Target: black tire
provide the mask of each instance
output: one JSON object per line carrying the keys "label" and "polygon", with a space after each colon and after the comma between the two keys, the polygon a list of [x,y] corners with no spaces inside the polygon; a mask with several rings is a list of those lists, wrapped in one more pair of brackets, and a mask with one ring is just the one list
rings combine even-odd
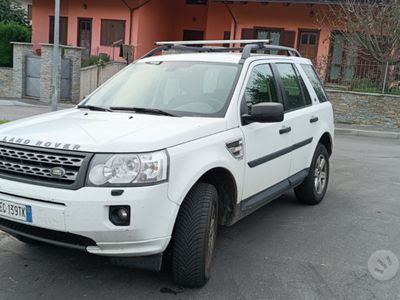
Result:
{"label": "black tire", "polygon": [[205,285],[210,277],[211,262],[215,246],[218,224],[218,196],[216,188],[212,185],[204,183],[197,183],[190,191],[183,202],[180,209],[175,226],[174,232],[172,254],[172,274],[175,283],[181,286],[193,288],[201,287]]}
{"label": "black tire", "polygon": [[[323,199],[326,193],[328,187],[329,179],[330,167],[329,160],[329,156],[328,152],[326,148],[323,144],[318,144],[311,165],[309,173],[303,183],[294,189],[297,199],[302,203],[309,205],[316,205],[320,203]],[[322,172],[322,170],[318,170],[317,166],[320,158],[323,158],[325,162],[325,172]],[[320,180],[322,177],[322,173],[325,173],[325,180],[322,188],[320,185],[317,189],[318,183],[317,185],[316,180]]]}

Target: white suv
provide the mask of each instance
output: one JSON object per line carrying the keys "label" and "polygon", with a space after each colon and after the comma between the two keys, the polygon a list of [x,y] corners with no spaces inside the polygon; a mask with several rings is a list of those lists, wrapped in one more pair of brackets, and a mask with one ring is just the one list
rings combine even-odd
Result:
{"label": "white suv", "polygon": [[[0,229],[27,243],[44,242],[83,250],[90,253],[110,257],[115,263],[150,269],[160,270],[163,257],[169,259],[175,283],[190,287],[200,287],[208,281],[218,225],[230,225],[293,188],[298,199],[304,204],[319,204],[326,192],[329,178],[329,160],[332,152],[334,131],[333,112],[322,85],[310,61],[300,57],[295,49],[267,45],[264,41],[238,41],[245,44],[243,50],[205,46],[216,42],[202,41],[203,47],[195,48],[195,43],[164,43],[140,60],[130,65],[89,96],[76,108],[16,121],[0,127]],[[152,55],[161,50],[173,50],[188,53]],[[269,54],[252,54],[263,50]]]}

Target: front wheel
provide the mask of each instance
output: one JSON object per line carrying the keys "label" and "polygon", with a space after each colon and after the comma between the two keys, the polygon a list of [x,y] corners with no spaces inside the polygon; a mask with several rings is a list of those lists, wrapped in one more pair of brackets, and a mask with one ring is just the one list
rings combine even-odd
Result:
{"label": "front wheel", "polygon": [[308,176],[306,178],[303,183],[294,189],[297,199],[304,204],[313,205],[319,204],[323,199],[326,193],[329,181],[329,175],[330,169],[329,156],[328,152],[326,148],[323,144],[318,144],[317,148],[314,155]]}
{"label": "front wheel", "polygon": [[216,240],[218,224],[218,196],[216,188],[212,185],[204,183],[197,183],[191,190],[186,197],[181,206],[176,222],[173,240],[172,261],[172,273],[175,284],[194,288],[201,287],[206,284],[210,276],[211,264],[213,256]]}

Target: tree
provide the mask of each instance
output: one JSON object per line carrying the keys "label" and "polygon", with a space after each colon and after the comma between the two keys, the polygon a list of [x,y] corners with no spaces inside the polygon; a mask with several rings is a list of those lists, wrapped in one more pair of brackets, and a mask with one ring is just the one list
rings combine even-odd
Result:
{"label": "tree", "polygon": [[0,0],[0,22],[7,23],[13,22],[22,25],[29,25],[29,21],[28,20],[26,11],[21,7],[19,3],[14,0]]}
{"label": "tree", "polygon": [[18,24],[13,22],[5,23],[0,22],[0,67],[11,67],[13,63],[13,47],[11,42],[31,42],[31,28],[28,26]]}
{"label": "tree", "polygon": [[399,50],[400,34],[400,0],[382,0],[378,1],[374,0],[369,1],[359,0],[340,0],[335,4],[329,4],[328,8],[322,9],[318,12],[318,19],[320,24],[327,27],[332,31],[336,31],[342,36],[349,51],[353,51],[357,50],[359,54],[368,58],[372,58],[377,62],[383,64],[400,62]]}

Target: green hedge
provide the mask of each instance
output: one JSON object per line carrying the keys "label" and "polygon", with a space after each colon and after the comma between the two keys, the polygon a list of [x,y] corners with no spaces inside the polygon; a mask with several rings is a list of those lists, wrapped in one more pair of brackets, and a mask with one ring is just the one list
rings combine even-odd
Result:
{"label": "green hedge", "polygon": [[0,67],[12,67],[13,61],[13,46],[9,42],[31,42],[31,28],[27,26],[17,24],[17,23],[0,23]]}
{"label": "green hedge", "polygon": [[82,59],[81,65],[82,69],[84,67],[93,66],[91,65],[103,66],[110,61],[110,59],[109,55],[105,54],[101,54],[98,56],[91,56],[87,58]]}

